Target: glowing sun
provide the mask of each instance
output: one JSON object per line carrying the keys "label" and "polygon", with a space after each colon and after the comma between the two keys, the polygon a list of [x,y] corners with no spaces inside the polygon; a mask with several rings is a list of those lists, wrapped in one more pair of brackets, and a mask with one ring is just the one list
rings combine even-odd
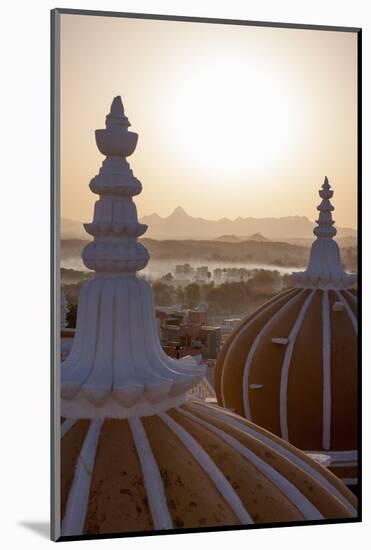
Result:
{"label": "glowing sun", "polygon": [[191,164],[194,170],[210,176],[215,180],[226,183],[226,179],[246,179],[270,168],[287,158],[297,137],[299,115],[294,94],[288,82],[273,67],[240,58],[229,56],[215,56],[213,63],[200,61],[186,68],[171,85],[171,98],[169,98],[169,127],[174,153],[183,164]]}

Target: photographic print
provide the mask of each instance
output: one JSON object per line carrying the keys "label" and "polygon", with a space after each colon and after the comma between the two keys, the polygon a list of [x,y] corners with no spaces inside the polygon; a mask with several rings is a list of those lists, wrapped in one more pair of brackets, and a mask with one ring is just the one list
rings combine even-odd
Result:
{"label": "photographic print", "polygon": [[360,29],[63,10],[52,11],[53,243],[54,325],[52,487],[53,539],[60,540],[361,521],[360,504],[358,322],[359,203],[360,199],[359,136]]}

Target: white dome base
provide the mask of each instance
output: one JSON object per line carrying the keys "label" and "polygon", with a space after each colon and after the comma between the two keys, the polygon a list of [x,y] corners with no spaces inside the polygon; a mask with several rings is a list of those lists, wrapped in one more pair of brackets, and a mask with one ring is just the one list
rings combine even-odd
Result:
{"label": "white dome base", "polygon": [[192,360],[174,360],[165,354],[158,339],[152,290],[147,282],[133,275],[99,276],[83,285],[80,294],[76,333],[72,349],[68,357],[61,366],[61,415],[77,418],[108,417],[122,418],[140,414],[154,414],[183,402],[187,391],[201,380],[204,374],[204,367],[198,365]]}

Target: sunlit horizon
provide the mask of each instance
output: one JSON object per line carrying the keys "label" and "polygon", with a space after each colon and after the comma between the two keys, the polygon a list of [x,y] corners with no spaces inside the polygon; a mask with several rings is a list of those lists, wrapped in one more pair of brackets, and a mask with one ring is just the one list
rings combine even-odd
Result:
{"label": "sunlit horizon", "polygon": [[334,191],[334,217],[337,226],[355,228],[357,224],[357,85],[356,37],[353,33],[236,26],[69,15],[63,15],[61,27],[61,217],[89,222],[96,197],[89,189],[89,181],[98,171],[103,159],[95,146],[94,129],[103,127],[113,97],[121,94],[132,131],[139,133],[138,148],[128,160],[135,174],[143,183],[143,193],[135,199],[140,217],[154,213],[167,218],[179,205],[191,216],[213,220],[222,219],[304,216],[315,221],[319,199],[318,190],[327,175]]}

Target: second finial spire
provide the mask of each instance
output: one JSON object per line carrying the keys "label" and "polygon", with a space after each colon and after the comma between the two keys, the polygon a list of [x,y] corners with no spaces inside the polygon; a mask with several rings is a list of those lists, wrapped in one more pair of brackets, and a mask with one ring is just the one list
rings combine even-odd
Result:
{"label": "second finial spire", "polygon": [[337,289],[351,288],[355,286],[357,279],[357,274],[350,274],[345,272],[342,265],[339,247],[337,243],[333,238],[337,233],[332,216],[333,207],[330,201],[333,195],[333,192],[326,176],[324,182],[319,192],[322,201],[317,208],[319,215],[316,226],[313,231],[317,238],[313,243],[311,249],[309,263],[307,269],[302,272],[296,272],[292,274],[292,279],[296,287],[304,288]]}

